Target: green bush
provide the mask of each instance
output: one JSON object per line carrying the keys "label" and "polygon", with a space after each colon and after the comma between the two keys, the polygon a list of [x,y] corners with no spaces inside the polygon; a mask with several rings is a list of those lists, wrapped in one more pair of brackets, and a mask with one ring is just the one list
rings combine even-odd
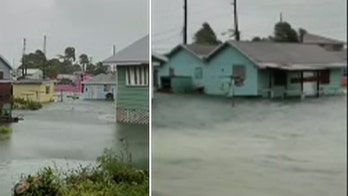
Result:
{"label": "green bush", "polygon": [[39,102],[38,102],[30,100],[26,100],[22,98],[14,98],[12,101],[13,108],[15,109],[32,110],[38,110],[42,108],[44,106]]}
{"label": "green bush", "polygon": [[35,195],[39,196],[43,195],[60,196],[109,196],[118,195],[141,196],[149,195],[149,176],[148,171],[136,169],[129,161],[124,161],[123,158],[110,150],[106,150],[102,156],[98,157],[96,165],[82,166],[81,165],[77,168],[66,172],[58,172],[58,170],[49,167],[39,172],[34,176],[28,176],[21,179],[21,182],[16,185],[14,189],[14,195],[28,196]]}
{"label": "green bush", "polygon": [[4,126],[0,126],[0,135],[4,135],[7,134],[12,133],[12,129],[9,127]]}

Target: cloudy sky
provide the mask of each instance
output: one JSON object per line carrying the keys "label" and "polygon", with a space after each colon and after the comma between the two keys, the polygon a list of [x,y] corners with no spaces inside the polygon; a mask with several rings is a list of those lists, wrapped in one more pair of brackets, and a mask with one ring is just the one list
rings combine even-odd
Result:
{"label": "cloudy sky", "polygon": [[9,62],[15,61],[16,66],[21,57],[23,45],[23,38],[27,38],[27,53],[43,47],[43,36],[47,34],[47,56],[52,57],[58,54],[62,54],[67,46],[72,46],[76,48],[77,55],[85,53],[93,57],[93,61],[99,61],[109,57],[112,53],[112,45],[116,44],[116,50],[119,50],[136,40],[148,34],[148,0],[1,0],[0,23],[0,54],[4,56]]}
{"label": "cloudy sky", "polygon": [[[238,0],[238,10],[239,26],[241,33],[242,39],[250,39],[255,36],[262,36],[266,37],[272,34],[274,24],[279,21],[280,12],[283,12],[283,20],[288,22],[296,29],[301,27],[312,33],[321,35],[346,41],[347,31],[347,10],[346,8],[347,0],[261,0]],[[158,52],[165,51],[182,41],[183,9],[183,4],[184,0],[152,0],[152,35],[153,49]],[[221,40],[227,39],[220,34],[233,27],[233,8],[231,4],[232,0],[188,0],[188,8],[189,38],[192,38],[193,34],[200,28],[203,22],[207,21],[216,32]]]}

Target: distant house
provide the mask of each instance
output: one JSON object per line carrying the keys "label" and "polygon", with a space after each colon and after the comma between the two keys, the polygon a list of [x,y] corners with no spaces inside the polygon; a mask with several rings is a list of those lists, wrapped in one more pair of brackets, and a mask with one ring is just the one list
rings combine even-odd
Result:
{"label": "distant house", "polygon": [[153,91],[156,91],[159,87],[159,79],[160,81],[159,72],[160,68],[168,61],[168,58],[166,56],[159,54],[155,52],[152,52],[152,57],[153,75]]}
{"label": "distant house", "polygon": [[119,52],[103,61],[103,65],[117,65],[117,72],[116,117],[117,121],[120,122],[138,124],[149,124],[149,36],[147,35],[133,43]]}
{"label": "distant house", "polygon": [[[28,68],[26,71],[25,79],[26,77],[26,79],[35,80],[42,80],[43,78],[43,71],[40,69]],[[22,77],[23,73],[22,75],[22,69],[20,68],[18,69],[17,70],[17,75],[18,77]]]}
{"label": "distant house", "polygon": [[83,81],[82,83],[84,86],[83,99],[88,100],[103,100],[107,99],[109,100],[113,100],[116,94],[116,75],[111,73],[107,74],[100,74],[88,80]]}
{"label": "distant house", "polygon": [[16,98],[21,98],[27,100],[35,101],[43,103],[51,102],[54,101],[54,82],[49,80],[41,80],[25,79],[21,79],[23,80],[18,80],[13,82],[13,96]]}
{"label": "distant house", "polygon": [[346,43],[342,41],[329,38],[318,35],[313,34],[309,33],[305,33],[303,36],[302,41],[305,44],[313,44],[318,45],[329,51],[339,51],[343,49],[346,44]]}
{"label": "distant house", "polygon": [[193,85],[193,88],[198,88],[202,87],[203,83],[202,77],[204,62],[203,58],[213,51],[217,46],[203,45],[194,44],[190,45],[179,45],[170,51],[171,52],[167,55],[168,59],[167,62],[162,65],[158,70],[158,84],[160,89],[168,91],[169,90],[175,92],[181,92],[188,91],[188,85]]}
{"label": "distant house", "polygon": [[12,76],[11,74],[12,68],[11,66],[5,58],[0,55],[0,118],[3,117],[11,117],[12,115],[11,105],[12,91]]}
{"label": "distant house", "polygon": [[[193,89],[197,84],[197,78],[198,78],[205,94],[211,95],[230,96],[234,95],[239,96],[253,96],[276,97],[299,96],[305,95],[310,96],[318,96],[321,94],[335,94],[340,91],[341,69],[345,64],[342,59],[320,47],[316,45],[292,43],[252,42],[242,42],[228,41],[215,48],[208,54],[200,56],[196,56],[197,61],[194,63],[184,59],[193,59],[186,51],[184,57],[178,61],[176,56],[169,57],[168,64],[177,70],[186,69],[186,74],[193,78],[191,85]],[[192,63],[202,68],[198,71],[192,68]],[[181,54],[185,51],[181,49]]]}
{"label": "distant house", "polygon": [[12,80],[12,76],[11,73],[13,69],[12,68],[10,64],[4,57],[0,55],[0,80]]}

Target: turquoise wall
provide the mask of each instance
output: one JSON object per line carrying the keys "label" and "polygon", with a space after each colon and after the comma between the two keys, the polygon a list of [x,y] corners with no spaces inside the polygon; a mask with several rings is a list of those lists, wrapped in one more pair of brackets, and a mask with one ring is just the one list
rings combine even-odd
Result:
{"label": "turquoise wall", "polygon": [[174,75],[177,76],[183,76],[192,77],[192,82],[194,86],[200,86],[204,83],[202,78],[200,79],[195,77],[195,68],[199,67],[203,68],[204,64],[201,60],[194,55],[187,51],[183,49],[180,49],[170,57],[167,63],[164,64],[159,70],[159,86],[162,87],[161,81],[160,78],[162,76],[169,76],[169,67],[174,68]]}
{"label": "turquoise wall", "polygon": [[116,106],[117,108],[126,109],[138,109],[148,111],[149,109],[149,87],[147,86],[128,86],[126,85],[125,72],[125,66],[121,66],[117,68],[117,74],[118,72],[117,79],[118,84],[117,87]]}
{"label": "turquoise wall", "polygon": [[205,90],[206,94],[217,95],[227,95],[231,96],[232,94],[231,88],[229,87],[230,79],[227,77],[233,75],[233,65],[244,65],[246,68],[246,79],[243,86],[239,87],[235,87],[234,91],[236,96],[254,96],[258,95],[258,70],[256,66],[247,58],[237,50],[231,46],[227,46],[223,49],[206,64],[203,74]]}

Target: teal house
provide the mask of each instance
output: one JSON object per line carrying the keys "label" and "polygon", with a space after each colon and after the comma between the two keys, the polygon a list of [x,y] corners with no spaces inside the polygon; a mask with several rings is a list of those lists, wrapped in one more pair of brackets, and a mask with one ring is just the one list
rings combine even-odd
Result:
{"label": "teal house", "polygon": [[294,43],[252,42],[244,42],[228,41],[218,46],[212,47],[204,52],[198,53],[193,53],[184,46],[177,46],[176,51],[169,55],[168,65],[162,67],[165,69],[160,71],[162,77],[171,76],[166,69],[170,68],[174,69],[175,76],[183,75],[191,78],[190,86],[193,90],[199,86],[205,94],[223,96],[235,96],[268,97],[272,98],[277,97],[302,96],[318,96],[323,94],[330,95],[339,93],[341,89],[340,81],[341,79],[341,70],[345,65],[341,58],[317,45]]}
{"label": "teal house", "polygon": [[103,61],[103,64],[108,65],[116,65],[117,78],[116,89],[116,122],[136,124],[142,124],[149,125],[149,37],[145,36],[131,44],[127,47]]}
{"label": "teal house", "polygon": [[186,92],[188,91],[202,88],[203,84],[204,84],[203,71],[205,65],[204,58],[214,50],[217,46],[204,45],[192,44],[190,45],[179,45],[173,49],[166,55],[168,59],[158,70],[158,85],[161,90],[170,91],[175,93],[178,92]]}

